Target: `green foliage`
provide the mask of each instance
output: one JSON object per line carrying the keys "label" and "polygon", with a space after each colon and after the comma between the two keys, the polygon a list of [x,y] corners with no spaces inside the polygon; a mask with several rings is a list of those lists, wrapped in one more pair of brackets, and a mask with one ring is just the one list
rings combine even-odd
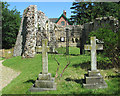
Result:
{"label": "green foliage", "polygon": [[102,53],[103,55],[109,57],[109,58],[112,62],[115,68],[116,66],[116,68],[119,67],[119,60],[120,62],[118,47],[118,34],[112,31],[113,30],[109,27],[104,27],[106,28],[100,28],[97,30],[95,31],[97,32],[91,32],[89,36],[89,37],[94,36],[96,36],[96,38],[102,41],[104,41],[104,51],[103,52],[105,53]]}
{"label": "green foliage", "polygon": [[2,2],[2,47],[6,49],[11,48],[14,46],[18,32],[20,24],[21,19],[20,16],[20,12],[16,11],[18,10],[14,8],[15,9],[9,10],[8,8],[9,4],[5,2]]}
{"label": "green foliage", "polygon": [[72,13],[75,15],[71,15],[71,21],[77,25],[79,24],[83,24],[87,22],[91,21],[96,18],[98,17],[111,16],[116,17],[118,19],[120,9],[120,5],[119,2],[92,2],[94,3],[90,2],[73,2],[73,5],[71,6],[74,6],[70,8],[74,10],[70,13]]}
{"label": "green foliage", "polygon": [[91,15],[92,7],[92,3],[88,2],[89,3],[79,2],[73,2],[73,6],[75,6],[70,8],[75,10],[70,13],[73,13],[75,15],[71,15],[71,19],[73,23],[76,23],[76,25],[85,23],[89,21],[90,21],[91,17],[90,19]]}

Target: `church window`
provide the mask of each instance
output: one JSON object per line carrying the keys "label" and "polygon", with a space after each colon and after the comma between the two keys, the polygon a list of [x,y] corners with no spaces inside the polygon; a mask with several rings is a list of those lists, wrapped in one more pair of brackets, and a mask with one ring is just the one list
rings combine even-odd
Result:
{"label": "church window", "polygon": [[65,24],[64,20],[63,22],[62,20],[61,25],[64,26]]}
{"label": "church window", "polygon": [[65,42],[65,38],[63,37],[61,37],[60,40],[61,42]]}

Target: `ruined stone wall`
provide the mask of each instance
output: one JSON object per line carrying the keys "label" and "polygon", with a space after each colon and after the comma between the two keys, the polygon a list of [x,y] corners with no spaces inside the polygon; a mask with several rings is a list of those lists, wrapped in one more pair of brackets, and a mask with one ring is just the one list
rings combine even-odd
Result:
{"label": "ruined stone wall", "polygon": [[23,33],[22,35],[23,29],[23,25],[24,17],[24,13],[21,20],[20,30],[19,28],[19,30],[16,41],[14,48],[13,56],[21,56],[22,50],[22,49],[23,43],[22,45],[23,37]]}
{"label": "ruined stone wall", "polygon": [[24,42],[25,42],[25,43],[22,56],[25,57],[34,57],[36,53],[35,51],[36,43],[36,39],[37,25],[37,6],[33,5],[30,5],[27,9],[26,13],[25,14],[26,19],[27,17],[26,31],[26,37],[25,35],[26,39]]}
{"label": "ruined stone wall", "polygon": [[97,18],[92,22],[86,23],[83,25],[85,27],[81,30],[84,30],[82,31],[83,37],[81,38],[84,38],[85,43],[86,41],[87,39],[88,41],[88,36],[91,31],[94,31],[100,28],[103,28],[108,26],[109,24],[111,28],[115,33],[116,31],[117,33],[119,24],[118,20],[111,16],[107,17],[103,17]]}
{"label": "ruined stone wall", "polygon": [[51,22],[50,21],[46,15],[42,12],[37,10],[37,6],[35,5],[30,5],[29,7],[24,10],[23,16],[21,21],[21,25],[19,31],[16,42],[14,49],[14,56],[20,56],[22,55],[24,57],[34,57],[36,53],[36,47],[38,46],[42,46],[42,39],[48,39],[48,45],[50,48],[51,52],[54,52],[56,47],[62,47],[60,46],[66,47],[66,28],[70,29],[69,30],[69,46],[83,46],[88,38],[89,33],[96,30],[104,25],[105,27],[108,23],[114,31],[117,32],[118,28],[118,20],[110,16],[111,17],[107,17],[97,18],[92,22],[86,23],[82,25],[70,26],[64,27]]}
{"label": "ruined stone wall", "polygon": [[35,5],[30,5],[29,7],[24,10],[23,16],[21,21],[21,25],[19,31],[16,42],[14,49],[14,53],[13,56],[20,56],[22,55],[24,57],[34,57],[35,53],[36,55],[35,48],[36,44],[36,40],[37,24],[37,6]]}
{"label": "ruined stone wall", "polygon": [[29,7],[24,10],[23,17],[22,17],[20,29],[17,37],[16,43],[14,49],[14,56],[21,56],[22,54],[22,57],[34,57],[36,53],[36,48],[37,46],[41,46],[42,44],[42,39],[43,39],[47,38],[48,40],[48,44],[50,47],[51,51],[54,51],[55,47],[57,47],[57,42],[56,38],[58,38],[56,34],[61,33],[65,31],[60,32],[62,31],[60,30],[64,28],[54,23],[50,22],[50,21],[46,15],[42,12],[37,10],[37,6],[35,5],[30,5]]}
{"label": "ruined stone wall", "polygon": [[[92,22],[86,23],[82,25],[74,25],[71,27],[70,25],[70,31],[69,42],[69,46],[75,46],[73,47],[78,46],[76,47],[83,46],[84,48],[83,44],[85,44],[88,39],[88,37],[89,33],[103,27],[110,25],[111,29],[115,32],[119,31],[118,30],[118,28],[119,24],[117,23],[119,23],[118,20],[111,16],[107,17],[103,17],[97,18]],[[59,42],[59,47],[62,46],[64,46],[65,48],[66,44],[62,42],[60,44]]]}

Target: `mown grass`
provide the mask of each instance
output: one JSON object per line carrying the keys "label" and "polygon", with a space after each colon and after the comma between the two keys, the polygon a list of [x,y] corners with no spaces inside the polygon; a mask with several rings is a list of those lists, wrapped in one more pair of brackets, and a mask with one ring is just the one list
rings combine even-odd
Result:
{"label": "mown grass", "polygon": [[[80,48],[74,47],[69,47],[69,54],[71,54],[72,56],[72,54],[76,55],[80,54]],[[66,48],[64,47],[60,47],[55,50],[57,50],[59,54],[65,54],[66,52]]]}
{"label": "mown grass", "polygon": [[[55,81],[57,84],[57,90],[53,91],[35,92],[30,92],[29,89],[34,83],[38,76],[38,75],[42,70],[42,62],[41,58],[42,58],[41,54],[37,54],[34,58],[24,59],[23,60],[20,56],[11,58],[4,61],[3,64],[3,65],[11,68],[17,71],[19,71],[22,73],[9,84],[4,88],[3,87],[2,93],[5,94],[90,94],[120,94],[119,91],[119,84],[120,78],[119,80],[119,75],[114,72],[113,69],[107,69],[105,70],[101,68],[100,71],[108,85],[108,88],[104,89],[86,89],[82,87],[82,79],[84,78],[84,74],[87,73],[87,69],[89,69],[90,64],[87,62],[90,62],[90,56],[88,55],[81,55],[73,56],[75,55],[70,55],[66,57],[65,55],[60,55],[50,54],[48,55],[48,59],[49,65],[48,63],[49,69],[49,73],[51,73],[54,78],[55,76],[58,65],[54,59],[54,57],[57,59],[60,64],[58,74],[59,77],[62,71],[67,64],[67,60],[70,60],[71,63],[70,64],[67,68],[63,74],[64,75],[60,78],[56,78]],[[73,48],[71,52],[74,54],[76,48]],[[99,60],[102,57],[98,57],[98,62]],[[69,59],[66,59],[67,58]]]}
{"label": "mown grass", "polygon": [[5,58],[0,57],[0,60],[3,60]]}

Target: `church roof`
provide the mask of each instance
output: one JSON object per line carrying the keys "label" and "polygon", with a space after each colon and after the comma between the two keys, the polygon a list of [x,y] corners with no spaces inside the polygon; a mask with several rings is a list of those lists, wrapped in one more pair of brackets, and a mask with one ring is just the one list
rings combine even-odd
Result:
{"label": "church roof", "polygon": [[71,26],[72,24],[67,17],[63,14],[57,19],[58,20],[54,23],[57,23],[61,17],[64,17],[65,21],[66,19]]}
{"label": "church roof", "polygon": [[54,22],[56,22],[58,18],[49,18],[50,22],[56,23]]}

